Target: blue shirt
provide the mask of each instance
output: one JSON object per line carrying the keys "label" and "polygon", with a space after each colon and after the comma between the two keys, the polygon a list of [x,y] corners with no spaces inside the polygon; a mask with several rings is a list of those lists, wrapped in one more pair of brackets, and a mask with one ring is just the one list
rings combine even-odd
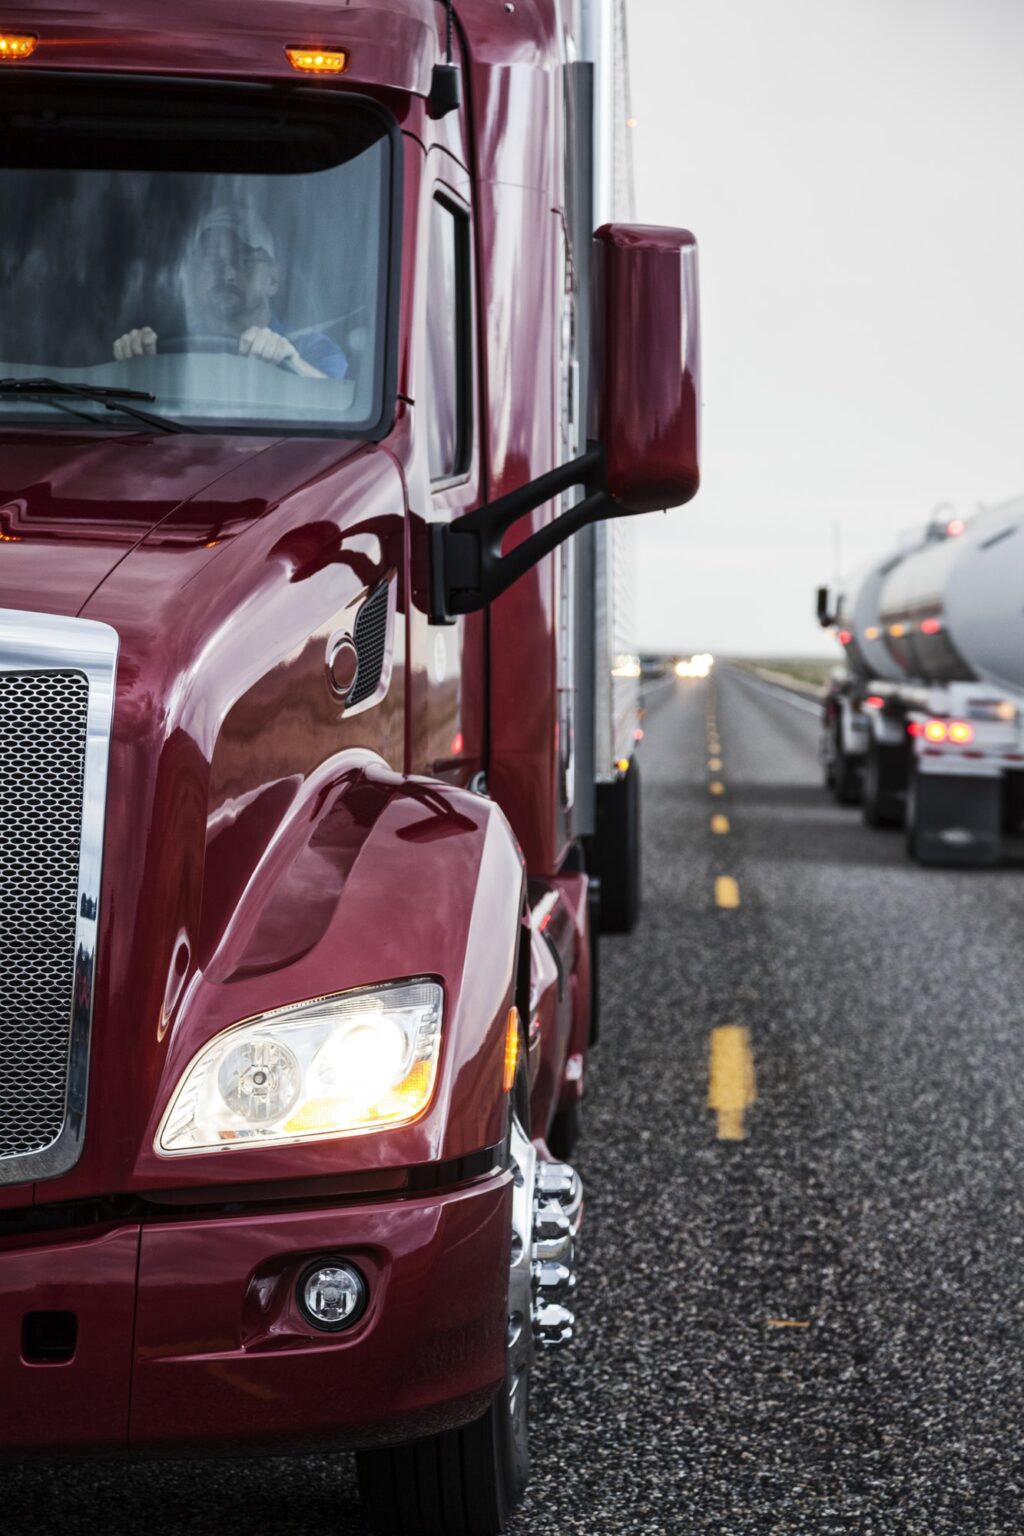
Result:
{"label": "blue shirt", "polygon": [[346,353],[323,332],[315,331],[297,335],[290,333],[275,316],[271,316],[270,327],[292,342],[302,359],[330,378],[343,380],[347,375],[348,364]]}

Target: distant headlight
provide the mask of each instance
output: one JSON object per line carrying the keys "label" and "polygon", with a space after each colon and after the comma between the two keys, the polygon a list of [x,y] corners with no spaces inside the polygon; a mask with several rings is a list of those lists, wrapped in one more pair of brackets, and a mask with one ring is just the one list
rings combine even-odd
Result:
{"label": "distant headlight", "polygon": [[262,1014],[222,1032],[196,1056],[179,1083],[156,1137],[156,1151],[166,1155],[258,1145],[291,1143],[388,1128],[415,1120],[429,1104],[435,1081],[441,1036],[443,993],[434,982],[408,982],[362,992],[331,995]]}

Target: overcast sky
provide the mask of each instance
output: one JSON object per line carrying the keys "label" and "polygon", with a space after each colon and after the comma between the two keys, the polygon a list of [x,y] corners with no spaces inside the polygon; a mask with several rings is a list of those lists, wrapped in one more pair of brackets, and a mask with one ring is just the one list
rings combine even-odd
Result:
{"label": "overcast sky", "polygon": [[1024,0],[628,0],[638,219],[692,228],[700,244],[704,362],[703,487],[693,504],[664,516],[638,519],[638,641],[642,649],[828,654],[830,646],[812,618],[814,587],[833,576],[836,528],[844,572],[887,547],[946,500],[963,512],[1024,492]]}

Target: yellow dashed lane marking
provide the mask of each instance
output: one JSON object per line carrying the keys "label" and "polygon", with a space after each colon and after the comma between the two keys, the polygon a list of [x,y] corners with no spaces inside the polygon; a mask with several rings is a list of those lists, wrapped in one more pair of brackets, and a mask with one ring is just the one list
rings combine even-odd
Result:
{"label": "yellow dashed lane marking", "polygon": [[715,883],[715,900],[717,905],[722,908],[737,908],[740,904],[740,892],[738,882],[733,876],[716,876]]}
{"label": "yellow dashed lane marking", "polygon": [[721,796],[725,791],[725,786],[721,781],[715,780],[709,783],[709,791],[712,795]]}
{"label": "yellow dashed lane marking", "polygon": [[770,1318],[766,1320],[766,1326],[770,1328],[787,1328],[806,1329],[810,1328],[811,1324],[809,1320],[782,1319],[780,1318]]}
{"label": "yellow dashed lane marking", "polygon": [[717,1139],[738,1140],[746,1139],[745,1114],[757,1099],[755,1070],[749,1032],[744,1026],[727,1025],[713,1029],[710,1039],[708,1107],[717,1114]]}
{"label": "yellow dashed lane marking", "polygon": [[711,817],[710,825],[712,833],[719,834],[727,834],[730,830],[730,825],[729,818],[723,814],[716,814]]}
{"label": "yellow dashed lane marking", "polygon": [[710,757],[708,764],[709,771],[714,772],[719,772],[722,770],[723,764],[721,757]]}

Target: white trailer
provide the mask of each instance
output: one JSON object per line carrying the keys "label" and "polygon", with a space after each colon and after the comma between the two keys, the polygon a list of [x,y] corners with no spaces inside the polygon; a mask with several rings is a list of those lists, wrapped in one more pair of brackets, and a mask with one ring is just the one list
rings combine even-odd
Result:
{"label": "white trailer", "polygon": [[929,525],[923,536],[872,567],[831,607],[826,589],[819,591],[819,619],[837,631],[846,664],[833,680],[824,704],[823,751],[827,777],[840,800],[860,799],[870,825],[905,825],[909,852],[922,863],[984,865],[999,861],[1004,833],[1019,827],[1024,809],[1024,501],[1023,497],[984,510],[967,522],[956,518]]}

